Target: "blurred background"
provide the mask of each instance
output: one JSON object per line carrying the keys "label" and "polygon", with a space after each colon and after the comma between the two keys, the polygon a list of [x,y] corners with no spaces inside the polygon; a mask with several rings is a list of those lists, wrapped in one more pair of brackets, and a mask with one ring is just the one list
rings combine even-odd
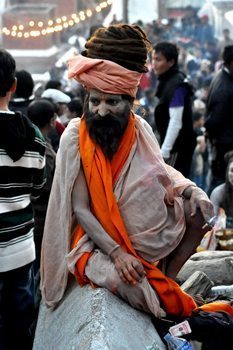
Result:
{"label": "blurred background", "polygon": [[38,1],[32,0],[0,0],[0,22],[1,26],[0,39],[0,45],[11,52],[17,62],[18,69],[26,69],[32,74],[35,82],[63,76],[67,59],[75,52],[82,51],[86,40],[89,36],[91,28],[118,22],[136,23],[143,27],[153,44],[159,39],[173,40],[185,46],[189,44],[193,46],[192,28],[197,25],[203,16],[207,16],[209,23],[213,29],[215,39],[220,40],[223,29],[227,28],[232,35],[233,13],[233,1],[205,0],[112,0],[105,1],[91,0],[42,0]]}

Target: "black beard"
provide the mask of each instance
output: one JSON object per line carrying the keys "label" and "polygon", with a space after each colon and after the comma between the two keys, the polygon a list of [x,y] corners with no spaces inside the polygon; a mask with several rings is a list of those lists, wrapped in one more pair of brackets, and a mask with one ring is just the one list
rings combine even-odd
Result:
{"label": "black beard", "polygon": [[111,114],[105,115],[107,116],[102,117],[98,114],[90,112],[89,110],[86,110],[84,114],[86,123],[90,136],[94,142],[100,146],[104,154],[107,158],[111,160],[116,152],[119,146],[121,139],[128,124],[129,119],[130,115],[130,108],[126,108],[120,117]]}

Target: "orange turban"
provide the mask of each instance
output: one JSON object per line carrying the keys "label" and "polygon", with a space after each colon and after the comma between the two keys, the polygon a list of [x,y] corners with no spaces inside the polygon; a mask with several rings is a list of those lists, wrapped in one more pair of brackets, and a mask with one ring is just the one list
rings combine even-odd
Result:
{"label": "orange turban", "polygon": [[142,74],[135,71],[129,70],[121,66],[114,62],[108,60],[88,58],[81,55],[78,55],[68,60],[68,78],[74,78],[85,87],[88,89],[96,89],[101,91],[105,93],[114,94],[126,94],[135,97],[137,90]]}

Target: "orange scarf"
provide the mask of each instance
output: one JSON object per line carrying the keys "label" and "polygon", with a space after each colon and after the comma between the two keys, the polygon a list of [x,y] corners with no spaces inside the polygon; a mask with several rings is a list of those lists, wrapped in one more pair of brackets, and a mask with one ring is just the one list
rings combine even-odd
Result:
{"label": "orange scarf", "polygon": [[[111,162],[106,158],[99,147],[91,139],[87,130],[84,118],[81,120],[79,132],[80,151],[82,163],[91,200],[91,210],[104,229],[125,251],[139,259],[145,268],[147,278],[150,284],[156,291],[160,299],[163,309],[170,315],[184,316],[189,316],[196,307],[195,303],[191,296],[182,291],[177,283],[163,274],[160,270],[137,255],[132,245],[121,217],[117,203],[114,195],[113,188],[135,141],[135,119],[132,113],[127,127],[118,149]],[[88,260],[92,253],[87,252],[83,254],[81,258],[76,262],[75,276],[79,284],[83,285],[90,282],[85,274],[85,267]],[[85,232],[79,224],[73,238],[72,248],[75,247]]]}

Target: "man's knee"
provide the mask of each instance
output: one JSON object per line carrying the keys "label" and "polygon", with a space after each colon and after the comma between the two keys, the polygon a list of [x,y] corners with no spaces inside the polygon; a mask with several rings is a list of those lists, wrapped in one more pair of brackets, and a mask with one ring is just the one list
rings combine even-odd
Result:
{"label": "man's knee", "polygon": [[110,291],[115,294],[118,294],[119,291],[122,287],[122,285],[126,285],[120,277],[117,271],[114,266],[114,268],[111,268],[111,271],[108,271],[110,272],[106,274],[106,288]]}

